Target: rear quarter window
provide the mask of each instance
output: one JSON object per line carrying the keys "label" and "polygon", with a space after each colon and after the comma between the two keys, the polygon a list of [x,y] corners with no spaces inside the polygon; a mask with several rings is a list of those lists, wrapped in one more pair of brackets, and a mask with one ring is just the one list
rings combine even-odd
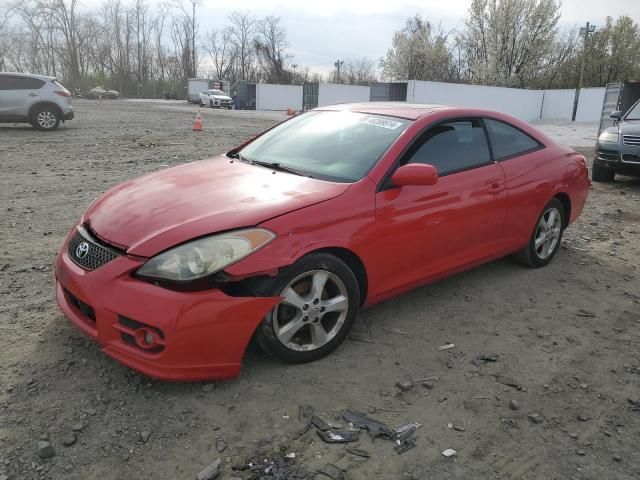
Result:
{"label": "rear quarter window", "polygon": [[484,119],[490,135],[494,156],[496,160],[501,160],[525,154],[542,148],[542,145],[536,140],[519,129],[501,121],[490,119]]}
{"label": "rear quarter window", "polygon": [[39,89],[46,83],[43,81],[38,79],[20,76],[0,75],[0,90],[30,90]]}

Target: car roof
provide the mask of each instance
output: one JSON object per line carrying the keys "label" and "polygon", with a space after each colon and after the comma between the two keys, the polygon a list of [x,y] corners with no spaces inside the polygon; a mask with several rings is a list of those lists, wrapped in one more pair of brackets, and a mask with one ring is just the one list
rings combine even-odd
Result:
{"label": "car roof", "polygon": [[415,104],[403,102],[368,102],[364,103],[351,103],[332,105],[318,108],[315,110],[344,111],[349,111],[368,114],[392,116],[411,120],[415,120],[425,115],[444,110],[455,110],[456,107],[434,104]]}
{"label": "car roof", "polygon": [[0,72],[0,75],[20,76],[22,77],[39,79],[45,81],[55,80],[56,78],[54,77],[41,75],[25,73],[11,72]]}

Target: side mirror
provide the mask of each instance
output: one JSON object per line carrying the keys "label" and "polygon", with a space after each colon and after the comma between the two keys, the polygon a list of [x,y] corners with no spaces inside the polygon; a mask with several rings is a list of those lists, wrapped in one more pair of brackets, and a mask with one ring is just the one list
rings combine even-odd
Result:
{"label": "side mirror", "polygon": [[391,178],[393,184],[400,187],[413,185],[418,186],[426,186],[436,184],[438,179],[438,171],[432,164],[409,164],[402,166],[395,171]]}
{"label": "side mirror", "polygon": [[623,114],[623,112],[621,111],[614,111],[610,114],[610,118],[617,119],[615,120],[619,120],[622,118]]}

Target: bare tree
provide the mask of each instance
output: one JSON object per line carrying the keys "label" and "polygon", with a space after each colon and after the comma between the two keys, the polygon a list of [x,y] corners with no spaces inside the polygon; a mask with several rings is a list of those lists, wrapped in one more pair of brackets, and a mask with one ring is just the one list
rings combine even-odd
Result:
{"label": "bare tree", "polygon": [[235,62],[234,80],[256,80],[255,55],[253,40],[255,34],[256,22],[255,18],[248,12],[234,11],[229,16],[232,40],[236,51]]}
{"label": "bare tree", "polygon": [[9,50],[13,49],[15,41],[16,41],[17,33],[13,32],[13,29],[9,22],[13,16],[17,14],[18,9],[17,4],[8,3],[4,5],[0,6],[0,70],[7,70],[7,64],[6,55]]}
{"label": "bare tree", "polygon": [[289,45],[286,36],[286,31],[280,26],[280,17],[268,16],[258,22],[256,28],[256,36],[254,43],[256,53],[265,81],[275,83],[291,83],[292,73],[286,70],[286,62],[290,58],[286,51]]}
{"label": "bare tree", "polygon": [[237,50],[233,41],[233,31],[231,27],[226,27],[220,30],[212,30],[207,33],[205,37],[205,43],[204,48],[208,53],[213,64],[215,75],[217,79],[227,79],[232,68],[237,55]]}
{"label": "bare tree", "polygon": [[177,36],[173,38],[181,37],[178,42],[182,48],[182,59],[185,78],[196,77],[197,75],[198,60],[196,46],[199,29],[199,23],[197,20],[197,7],[201,4],[201,0],[176,0],[175,6],[181,13],[180,17],[174,20],[174,26]]}
{"label": "bare tree", "polygon": [[580,53],[578,30],[574,28],[558,34],[554,40],[551,51],[545,60],[541,74],[535,77],[530,78],[528,84],[533,87],[542,88],[573,88],[577,83],[577,78],[579,70],[579,60],[576,56]]}
{"label": "bare tree", "polygon": [[338,74],[337,69],[332,70],[329,76],[330,81],[334,83],[342,83],[354,85],[369,85],[369,84],[377,81],[376,67],[374,61],[366,57],[347,59],[341,67],[339,77]]}

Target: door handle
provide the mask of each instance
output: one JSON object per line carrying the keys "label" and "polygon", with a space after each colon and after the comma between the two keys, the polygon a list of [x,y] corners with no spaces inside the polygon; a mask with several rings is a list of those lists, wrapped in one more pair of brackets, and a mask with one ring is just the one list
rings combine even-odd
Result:
{"label": "door handle", "polygon": [[38,94],[31,92],[33,93],[29,93],[28,96],[33,97],[39,96],[38,95]]}
{"label": "door handle", "polygon": [[496,182],[489,184],[488,190],[489,194],[491,194],[495,195],[501,193],[504,189],[504,188],[503,184]]}

